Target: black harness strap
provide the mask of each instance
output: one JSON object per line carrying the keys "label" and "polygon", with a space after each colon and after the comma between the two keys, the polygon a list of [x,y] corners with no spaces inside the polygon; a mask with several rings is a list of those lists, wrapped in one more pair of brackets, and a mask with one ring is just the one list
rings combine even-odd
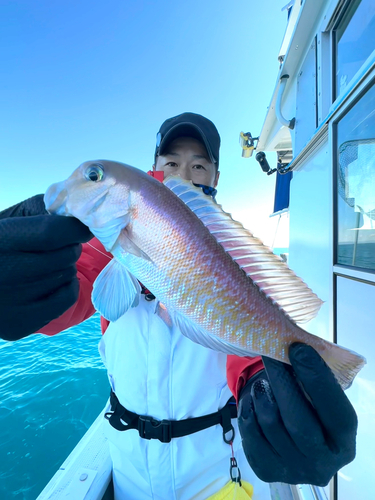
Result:
{"label": "black harness strap", "polygon": [[[110,399],[111,411],[106,413],[105,417],[114,428],[119,431],[125,431],[131,429],[137,429],[141,438],[148,439],[157,439],[164,443],[169,443],[171,439],[188,435],[195,433],[215,425],[220,424],[223,428],[223,437],[226,443],[230,443],[234,438],[234,429],[231,423],[231,419],[237,417],[237,408],[233,396],[222,409],[214,413],[200,417],[186,419],[177,421],[169,420],[158,420],[148,416],[139,415],[128,410],[120,404],[114,392],[111,391]],[[231,437],[226,436],[230,431]]]}

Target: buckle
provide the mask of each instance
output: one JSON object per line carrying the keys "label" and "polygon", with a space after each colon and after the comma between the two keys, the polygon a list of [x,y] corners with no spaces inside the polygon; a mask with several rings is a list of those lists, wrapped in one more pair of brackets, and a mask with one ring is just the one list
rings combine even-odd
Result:
{"label": "buckle", "polygon": [[160,421],[148,416],[139,416],[138,425],[138,429],[140,437],[146,439],[158,439],[163,443],[167,443],[171,441],[171,421],[165,420]]}
{"label": "buckle", "polygon": [[239,483],[240,486],[242,486],[241,481],[241,473],[239,468],[235,457],[233,455],[230,460],[230,475],[232,482]]}

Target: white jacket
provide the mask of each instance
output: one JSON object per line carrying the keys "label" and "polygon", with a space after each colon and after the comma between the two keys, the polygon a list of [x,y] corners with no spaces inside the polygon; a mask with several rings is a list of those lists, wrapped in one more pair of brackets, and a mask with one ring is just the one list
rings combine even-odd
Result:
{"label": "white jacket", "polygon": [[[147,302],[142,295],[139,305],[129,311],[117,321],[110,324],[99,345],[99,350],[107,369],[111,386],[122,405],[132,412],[160,419],[178,420],[206,415],[217,411],[225,405],[232,395],[227,384],[226,375],[226,355],[208,349],[196,344],[184,337],[176,327],[169,329],[155,312],[157,301]],[[185,437],[175,438],[169,443],[162,443],[157,440],[147,440],[140,437],[137,430],[117,431],[108,424],[106,432],[110,443],[116,500],[203,500],[220,490],[231,479],[229,474],[231,447],[223,441],[222,427],[218,425]],[[250,468],[243,453],[236,419],[232,423],[236,432],[234,450],[243,478],[254,486],[253,500],[271,500],[269,486],[258,479]]]}

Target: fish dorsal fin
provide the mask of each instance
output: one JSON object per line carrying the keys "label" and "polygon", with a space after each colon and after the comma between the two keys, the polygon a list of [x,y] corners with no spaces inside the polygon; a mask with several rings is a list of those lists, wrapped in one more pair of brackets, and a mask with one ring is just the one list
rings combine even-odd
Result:
{"label": "fish dorsal fin", "polygon": [[312,291],[285,263],[280,257],[275,254],[239,222],[232,219],[231,215],[223,211],[221,206],[216,203],[212,198],[204,194],[201,188],[195,187],[192,183],[177,176],[170,176],[163,183],[173,192],[192,210],[225,250],[259,288],[285,312],[293,321],[301,323],[309,321],[316,316],[323,302]]}

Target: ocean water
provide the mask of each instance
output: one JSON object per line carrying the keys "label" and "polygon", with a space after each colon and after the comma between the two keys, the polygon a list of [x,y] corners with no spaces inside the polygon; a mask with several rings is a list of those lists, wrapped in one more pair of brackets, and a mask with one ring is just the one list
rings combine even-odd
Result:
{"label": "ocean water", "polygon": [[353,266],[360,268],[365,269],[375,270],[375,243],[371,242],[366,242],[364,243],[360,242],[357,246],[357,248],[355,248],[354,244],[339,244],[337,252],[338,254],[338,264]]}
{"label": "ocean water", "polygon": [[109,396],[109,385],[105,369],[98,352],[98,345],[101,335],[98,315],[97,313],[85,322],[53,337],[34,335],[16,342],[7,342],[0,340],[0,500],[35,500],[46,484],[81,438],[103,408]]}

